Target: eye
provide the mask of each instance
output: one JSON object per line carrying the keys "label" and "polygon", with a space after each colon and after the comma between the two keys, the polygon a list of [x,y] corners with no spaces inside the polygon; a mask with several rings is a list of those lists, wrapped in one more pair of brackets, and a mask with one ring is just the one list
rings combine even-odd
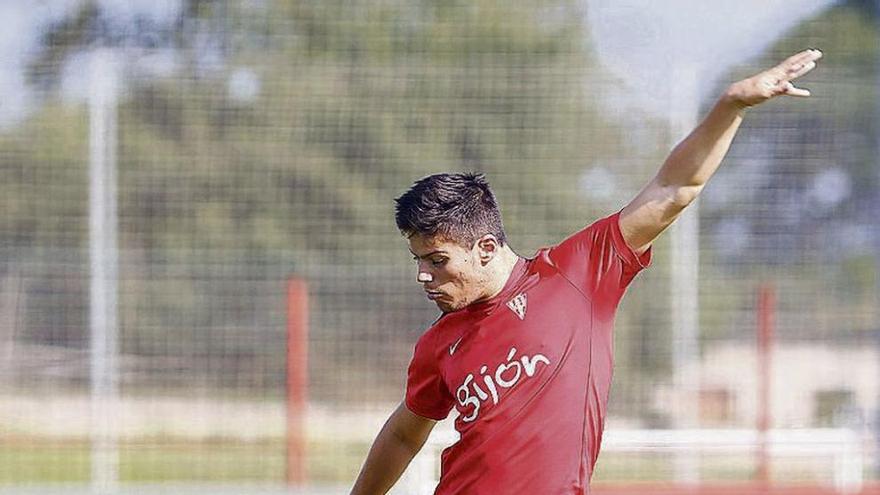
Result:
{"label": "eye", "polygon": [[440,259],[438,259],[432,260],[432,265],[438,267],[444,265],[447,260],[448,259],[442,258]]}

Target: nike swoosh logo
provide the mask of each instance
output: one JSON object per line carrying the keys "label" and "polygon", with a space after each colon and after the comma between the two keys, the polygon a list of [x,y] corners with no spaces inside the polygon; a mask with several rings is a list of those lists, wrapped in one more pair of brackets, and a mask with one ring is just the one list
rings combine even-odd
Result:
{"label": "nike swoosh logo", "polygon": [[460,337],[454,344],[450,346],[449,351],[450,356],[453,355],[458,346],[461,341],[463,337]]}

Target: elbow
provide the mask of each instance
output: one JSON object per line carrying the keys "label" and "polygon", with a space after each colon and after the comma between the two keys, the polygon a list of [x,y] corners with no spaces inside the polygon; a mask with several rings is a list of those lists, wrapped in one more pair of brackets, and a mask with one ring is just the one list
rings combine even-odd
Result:
{"label": "elbow", "polygon": [[664,183],[658,180],[657,183],[661,192],[662,201],[666,204],[671,206],[677,210],[683,209],[690,205],[699,195],[705,184],[688,184],[688,185]]}
{"label": "elbow", "polygon": [[670,201],[678,208],[683,209],[690,205],[694,201],[696,200],[703,188],[703,185],[694,185],[692,186],[676,186],[670,194]]}

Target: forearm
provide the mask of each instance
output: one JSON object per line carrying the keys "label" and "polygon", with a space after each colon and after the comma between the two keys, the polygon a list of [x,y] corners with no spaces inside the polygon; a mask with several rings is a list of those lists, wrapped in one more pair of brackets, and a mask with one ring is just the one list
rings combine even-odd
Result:
{"label": "forearm", "polygon": [[674,189],[676,194],[684,195],[688,201],[693,199],[716,171],[727,152],[741,124],[745,110],[736,101],[734,91],[736,87],[732,86],[721,97],[710,112],[700,124],[687,138],[677,145],[666,160],[658,173],[656,180],[661,187]]}
{"label": "forearm", "polygon": [[386,423],[374,442],[350,495],[382,495],[388,492],[404,471],[412,459],[420,449],[424,441],[413,443],[409,443],[393,431],[393,428],[390,423]]}

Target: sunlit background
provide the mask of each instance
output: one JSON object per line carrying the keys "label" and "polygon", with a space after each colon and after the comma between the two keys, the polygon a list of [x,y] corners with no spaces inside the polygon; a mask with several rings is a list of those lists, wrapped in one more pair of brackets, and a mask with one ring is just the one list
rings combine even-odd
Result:
{"label": "sunlit background", "polygon": [[[416,269],[393,221],[393,199],[420,177],[445,170],[485,172],[499,199],[512,248],[525,256],[626,205],[727,85],[811,46],[825,51],[819,68],[799,81],[814,97],[776,101],[750,111],[724,165],[685,220],[656,244],[653,266],[637,278],[619,312],[616,329],[616,371],[603,450],[594,479],[595,493],[659,494],[659,486],[696,485],[708,494],[797,486],[802,494],[880,492],[880,145],[880,2],[815,0],[712,2],[696,0],[310,0],[44,0],[0,5],[0,493],[347,493],[377,431],[402,397],[412,345],[438,314],[415,282]],[[393,493],[430,494],[436,481],[440,450],[455,438],[450,422],[443,422]]]}

